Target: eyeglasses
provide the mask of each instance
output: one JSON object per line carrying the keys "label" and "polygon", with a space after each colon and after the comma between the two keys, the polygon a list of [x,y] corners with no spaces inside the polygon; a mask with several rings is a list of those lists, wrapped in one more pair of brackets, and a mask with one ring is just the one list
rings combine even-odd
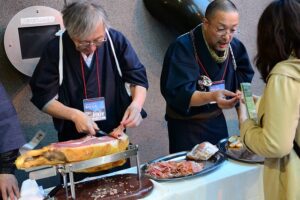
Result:
{"label": "eyeglasses", "polygon": [[97,47],[101,46],[103,43],[107,41],[107,40],[106,36],[105,38],[91,41],[76,41],[77,45],[77,47],[82,49],[90,47],[90,46],[95,45]]}
{"label": "eyeglasses", "polygon": [[238,33],[238,31],[236,27],[226,28],[222,26],[220,27],[216,27],[215,25],[211,24],[211,25],[213,28],[217,36],[227,36],[227,35],[231,36],[237,33]]}
{"label": "eyeglasses", "polygon": [[222,36],[227,36],[227,35],[231,36],[239,32],[237,31],[239,30],[233,29],[216,29],[215,31],[217,35],[221,37]]}

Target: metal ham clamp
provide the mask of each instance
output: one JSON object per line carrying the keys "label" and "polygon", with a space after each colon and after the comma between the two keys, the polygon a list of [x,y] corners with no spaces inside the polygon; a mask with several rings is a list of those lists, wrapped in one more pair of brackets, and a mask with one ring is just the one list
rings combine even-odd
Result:
{"label": "metal ham clamp", "polygon": [[[35,179],[35,180],[49,177],[57,175],[58,172],[62,175],[67,199],[69,198],[69,192],[68,187],[70,187],[71,193],[71,199],[76,199],[75,187],[74,176],[74,172],[101,165],[104,164],[114,162],[122,159],[126,159],[135,156],[137,165],[137,177],[139,181],[141,177],[140,169],[140,165],[138,153],[138,145],[129,145],[127,150],[122,152],[113,154],[92,159],[84,161],[64,164],[60,164],[55,166],[42,166],[38,168],[31,168],[26,170],[29,174],[30,179]],[[67,176],[69,176],[70,183],[67,182]]]}
{"label": "metal ham clamp", "polygon": [[[62,175],[63,179],[66,196],[67,198],[69,196],[68,187],[70,187],[72,199],[76,199],[75,191],[74,172],[86,171],[87,173],[90,169],[104,166],[107,164],[112,167],[120,165],[111,165],[120,162],[132,156],[136,156],[137,170],[137,178],[139,181],[141,177],[140,170],[140,164],[138,154],[138,145],[128,145],[128,136],[123,133],[124,127],[120,126],[109,134],[99,130],[97,134],[102,134],[103,137],[86,136],[85,138],[63,142],[55,143],[49,145],[39,150],[33,150],[21,156],[17,160],[17,167],[20,169],[25,169],[29,174],[30,179],[41,179],[57,175],[59,173]],[[88,152],[92,155],[96,155],[94,151],[96,151],[99,155],[86,159],[80,159],[87,153],[81,154],[79,152]],[[101,148],[105,148],[110,147],[110,152],[106,154],[101,153]],[[120,137],[116,140],[114,136],[118,136],[120,132]],[[69,176],[69,184],[67,181],[67,176]],[[71,155],[70,152],[74,152]],[[38,165],[34,164],[41,163]]]}

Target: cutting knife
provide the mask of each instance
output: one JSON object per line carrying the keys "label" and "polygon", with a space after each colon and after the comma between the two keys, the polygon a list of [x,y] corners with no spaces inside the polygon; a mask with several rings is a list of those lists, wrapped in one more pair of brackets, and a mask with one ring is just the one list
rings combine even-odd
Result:
{"label": "cutting knife", "polygon": [[94,136],[99,137],[107,136],[117,139],[119,138],[116,138],[113,136],[101,130],[97,131],[96,130],[96,135]]}
{"label": "cutting knife", "polygon": [[47,168],[46,168],[34,171],[29,172],[29,178],[35,180],[43,179],[46,178],[50,177],[55,176],[57,175],[57,171],[55,167],[49,167]]}

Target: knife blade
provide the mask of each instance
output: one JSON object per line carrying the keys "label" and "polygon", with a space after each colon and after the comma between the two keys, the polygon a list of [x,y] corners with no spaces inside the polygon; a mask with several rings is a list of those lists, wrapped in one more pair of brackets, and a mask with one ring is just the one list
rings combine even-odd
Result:
{"label": "knife blade", "polygon": [[39,170],[33,171],[29,173],[29,178],[32,179],[37,180],[46,178],[54,176],[58,175],[57,174],[57,172],[55,167],[51,167],[47,168]]}
{"label": "knife blade", "polygon": [[101,137],[106,136],[111,137],[117,139],[119,138],[116,138],[109,134],[101,130],[97,131],[96,132],[96,137]]}

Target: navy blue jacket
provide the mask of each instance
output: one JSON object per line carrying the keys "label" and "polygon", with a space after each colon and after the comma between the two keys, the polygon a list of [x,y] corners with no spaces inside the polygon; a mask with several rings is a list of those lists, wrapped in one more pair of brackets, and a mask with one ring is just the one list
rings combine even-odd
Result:
{"label": "navy blue jacket", "polygon": [[[59,88],[59,75],[58,71],[59,53],[59,39],[56,38],[48,44],[32,76],[30,83],[33,95],[31,101],[40,109],[59,93],[59,101],[65,105],[76,109],[83,110],[83,99],[85,99],[80,61],[80,52],[76,50],[75,45],[66,31],[63,35],[63,83]],[[148,83],[146,75],[146,70],[139,60],[134,50],[127,39],[118,31],[110,29],[109,32],[113,42],[123,75],[122,80],[119,75],[116,66],[109,42],[107,41],[95,51],[98,55],[98,61],[100,82],[101,96],[105,97],[107,119],[103,121],[97,122],[98,126],[104,131],[109,132],[114,128],[118,126],[122,118],[124,110],[120,109],[121,101],[120,93],[124,92],[124,81],[130,83],[148,88]],[[71,121],[63,120],[54,118],[54,124],[58,134],[59,141],[63,141],[80,138],[84,134],[77,134],[75,124]],[[85,68],[85,75],[88,98],[98,97],[98,88],[96,63],[95,54],[94,56],[91,69]]]}

